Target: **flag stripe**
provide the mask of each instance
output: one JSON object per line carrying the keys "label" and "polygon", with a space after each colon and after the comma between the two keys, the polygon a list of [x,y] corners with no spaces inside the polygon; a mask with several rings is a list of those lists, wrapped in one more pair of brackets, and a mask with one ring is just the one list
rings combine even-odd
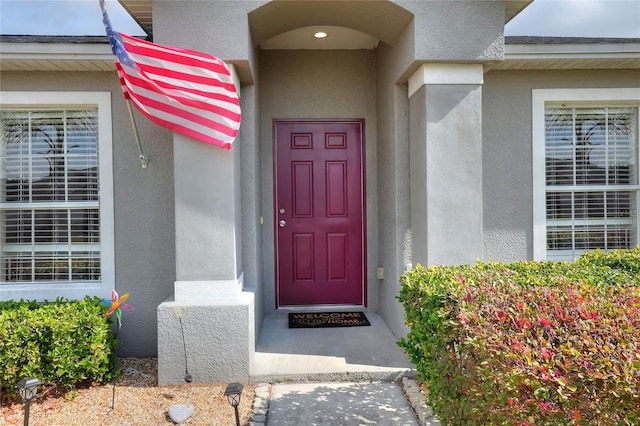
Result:
{"label": "flag stripe", "polygon": [[[217,66],[216,72],[226,75],[230,75],[224,62],[212,55],[183,48],[171,47],[152,43],[142,39],[119,33],[123,42],[133,46],[146,48],[146,50],[157,52],[155,56],[160,57],[162,53],[167,53],[166,61],[189,64],[189,60],[193,60],[196,66],[203,66],[203,63],[208,63],[212,66]],[[180,60],[175,59],[182,56]]]}
{"label": "flag stripe", "polygon": [[177,92],[183,91],[205,98],[213,98],[218,100],[222,102],[227,102],[235,105],[239,105],[239,99],[228,96],[226,93],[217,93],[205,90],[201,90],[199,86],[194,85],[187,90],[179,85],[180,81],[176,81],[172,79],[165,79],[165,81],[158,81],[159,85],[167,90],[174,90]]}
{"label": "flag stripe", "polygon": [[201,66],[191,66],[179,64],[161,60],[155,57],[151,57],[141,54],[130,54],[140,68],[151,70],[160,75],[171,75],[176,72],[182,77],[192,81],[198,81],[204,84],[210,84],[216,86],[222,87],[231,92],[235,92],[235,87],[231,75],[221,74],[217,73],[215,70]]}
{"label": "flag stripe", "polygon": [[[138,73],[135,69],[130,69],[128,73],[130,77],[137,74],[140,74],[139,80],[152,81],[167,91],[171,91],[177,96],[188,96],[192,95],[195,98],[200,97],[200,100],[206,101],[213,99],[231,104],[236,106],[239,105],[239,99],[228,92],[228,91],[216,89],[215,87],[198,84],[186,84],[183,80],[165,77],[162,80],[155,75],[146,73]],[[121,85],[125,79],[121,77]],[[231,105],[228,107],[234,109]]]}
{"label": "flag stripe", "polygon": [[231,149],[231,143],[227,143],[221,142],[225,135],[214,132],[208,127],[203,127],[188,121],[181,120],[173,114],[169,114],[161,110],[155,109],[147,104],[140,106],[136,105],[136,99],[133,102],[147,118],[168,129],[194,138],[204,142],[228,149]]}
{"label": "flag stripe", "polygon": [[140,89],[131,97],[138,103],[143,106],[147,106],[158,111],[163,111],[176,117],[176,121],[183,121],[203,126],[207,126],[219,133],[230,136],[234,134],[234,129],[229,129],[229,120],[222,120],[220,115],[214,114],[204,114],[199,110],[173,106],[162,101],[153,96],[155,92],[146,92]]}
{"label": "flag stripe", "polygon": [[171,130],[205,142],[229,149],[239,130],[241,119],[240,100],[230,71],[225,63],[212,55],[191,50],[159,45],[113,31],[104,4],[104,0],[100,0],[106,32],[116,58],[116,67],[125,99],[129,100],[148,118],[158,124]]}
{"label": "flag stripe", "polygon": [[239,104],[238,98],[231,92],[220,87],[196,82],[190,82],[185,79],[180,78],[179,74],[175,73],[170,76],[159,75],[149,70],[142,69],[139,73],[134,70],[128,70],[132,74],[138,74],[142,78],[148,79],[167,91],[174,91],[177,93],[183,92],[188,95],[191,94],[205,97],[206,98],[215,98],[221,101],[225,101],[235,105]]}
{"label": "flag stripe", "polygon": [[[204,112],[208,112],[221,115],[234,121],[240,121],[240,115],[237,111],[227,109],[237,107],[237,105],[233,105],[221,108],[220,103],[215,104],[209,103],[193,96],[191,98],[187,98],[174,93],[172,97],[174,100],[186,107],[200,109]],[[153,92],[157,86],[150,84],[148,80],[133,75],[133,73],[131,73],[127,81],[134,87],[130,88],[130,91],[134,92],[140,89],[145,89]]]}
{"label": "flag stripe", "polygon": [[209,70],[213,75],[226,76],[231,82],[231,76],[225,64],[214,58],[201,57],[197,58],[187,55],[182,55],[179,50],[158,49],[154,48],[159,46],[142,40],[138,40],[121,34],[126,50],[130,55],[135,56],[145,57],[149,64],[153,63],[170,66],[173,64],[180,68],[188,68]]}
{"label": "flag stripe", "polygon": [[222,143],[221,141],[225,135],[213,133],[210,128],[203,128],[190,122],[182,121],[177,120],[174,115],[168,114],[161,110],[157,110],[147,105],[139,111],[152,121],[170,130],[192,137],[201,141],[227,149],[231,149],[231,143]]}
{"label": "flag stripe", "polygon": [[119,78],[120,84],[122,88],[124,96],[126,100],[130,100],[130,97],[128,91],[126,87],[126,84],[123,73],[120,63],[116,61],[116,66]]}
{"label": "flag stripe", "polygon": [[[215,130],[209,123],[201,124],[188,119],[184,119],[180,116],[166,111],[166,107],[161,103],[155,102],[140,95],[136,95],[132,100],[133,104],[148,118],[157,123],[171,130],[191,136],[195,134],[206,135],[197,139],[220,146],[225,146],[231,144],[222,142],[228,135],[222,132]],[[156,104],[161,108],[155,108]],[[220,128],[224,129],[224,125]]]}
{"label": "flag stripe", "polygon": [[186,108],[173,106],[164,102],[154,91],[140,89],[130,95],[133,101],[144,107],[149,106],[155,110],[162,111],[173,114],[176,118],[176,121],[189,120],[195,125],[209,125],[213,131],[229,135],[233,134],[234,130],[229,128],[233,121],[226,119],[222,116],[214,113],[203,113],[196,108]]}
{"label": "flag stripe", "polygon": [[141,72],[150,76],[154,76],[158,82],[165,80],[182,81],[187,88],[193,85],[197,85],[209,90],[212,93],[218,93],[233,94],[235,87],[234,83],[228,84],[224,83],[216,79],[204,76],[199,76],[183,72],[171,70],[164,67],[159,67],[138,63]]}
{"label": "flag stripe", "polygon": [[178,133],[191,137],[200,141],[214,145],[229,150],[233,147],[231,143],[223,142],[221,137],[215,137],[210,131],[206,131],[206,133],[199,132],[188,126],[164,119],[162,111],[156,111],[151,108],[141,111],[147,118],[163,127]]}

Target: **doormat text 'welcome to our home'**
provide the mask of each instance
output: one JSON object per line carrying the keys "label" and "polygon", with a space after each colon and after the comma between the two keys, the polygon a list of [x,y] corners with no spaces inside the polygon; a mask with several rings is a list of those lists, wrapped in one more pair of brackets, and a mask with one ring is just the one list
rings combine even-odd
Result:
{"label": "doormat text 'welcome to our home'", "polygon": [[289,313],[289,328],[310,328],[333,327],[371,326],[363,312],[315,312],[313,313]]}

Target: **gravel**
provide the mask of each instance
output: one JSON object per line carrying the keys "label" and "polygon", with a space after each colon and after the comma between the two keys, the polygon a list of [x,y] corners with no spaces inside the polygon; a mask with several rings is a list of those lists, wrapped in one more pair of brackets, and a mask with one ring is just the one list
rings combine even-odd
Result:
{"label": "gravel", "polygon": [[[95,384],[62,394],[58,394],[55,389],[41,389],[36,401],[30,407],[30,426],[98,426],[111,425],[151,426],[175,424],[168,416],[169,405],[191,403],[195,408],[194,414],[181,425],[235,425],[234,411],[223,394],[227,384],[190,384],[158,387],[157,382],[157,358],[120,358],[118,362],[122,373],[115,383],[115,406],[112,410],[113,384]],[[23,425],[23,404],[18,401],[8,401],[0,395],[0,425]],[[255,387],[245,384],[239,408],[241,425],[247,425],[251,416]]]}

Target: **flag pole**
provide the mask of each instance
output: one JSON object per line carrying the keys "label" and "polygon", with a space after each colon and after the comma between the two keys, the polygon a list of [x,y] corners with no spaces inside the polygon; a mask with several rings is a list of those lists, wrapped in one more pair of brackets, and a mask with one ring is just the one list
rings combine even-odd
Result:
{"label": "flag pole", "polygon": [[141,144],[138,130],[131,105],[131,101],[127,98],[126,102],[135,137],[139,152],[139,161],[140,159],[142,169],[146,169],[148,166],[149,160],[147,156],[143,152]]}

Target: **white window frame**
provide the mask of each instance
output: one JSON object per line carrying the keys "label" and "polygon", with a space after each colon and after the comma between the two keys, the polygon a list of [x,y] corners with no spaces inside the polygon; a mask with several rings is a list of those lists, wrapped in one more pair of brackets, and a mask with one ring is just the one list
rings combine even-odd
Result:
{"label": "white window frame", "polygon": [[101,272],[102,281],[80,282],[54,282],[8,283],[0,284],[0,300],[54,300],[59,297],[70,299],[80,299],[88,295],[108,298],[115,284],[114,211],[113,186],[112,120],[111,115],[111,92],[35,92],[1,91],[0,96],[0,109],[37,108],[67,109],[72,108],[98,108],[98,143],[99,195]]}
{"label": "white window frame", "polygon": [[[545,136],[545,106],[550,105],[557,105],[565,103],[575,106],[592,106],[607,104],[613,106],[631,106],[640,107],[640,88],[587,88],[583,89],[532,89],[532,170],[533,192],[533,254],[534,260],[545,260],[547,256],[546,185]],[[636,211],[640,211],[640,185],[630,185],[629,190],[638,192]],[[636,235],[636,243],[640,242],[640,235]],[[640,158],[636,158],[637,163]],[[640,163],[636,164],[640,167]],[[640,230],[636,233],[640,234]]]}

